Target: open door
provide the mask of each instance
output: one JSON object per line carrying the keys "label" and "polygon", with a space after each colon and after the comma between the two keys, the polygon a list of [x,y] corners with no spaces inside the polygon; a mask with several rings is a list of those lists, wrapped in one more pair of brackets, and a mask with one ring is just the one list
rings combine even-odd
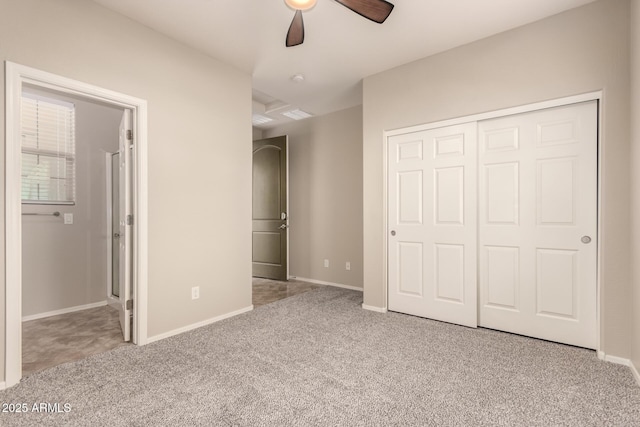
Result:
{"label": "open door", "polygon": [[253,253],[253,276],[284,281],[288,280],[288,270],[287,266],[288,250],[287,171],[287,136],[282,136],[253,142],[253,227],[252,231]]}
{"label": "open door", "polygon": [[132,245],[132,221],[133,223],[131,196],[131,157],[132,131],[132,119],[130,110],[124,110],[119,130],[119,166],[118,217],[119,215],[117,238],[119,249],[118,257],[119,261],[118,282],[119,286],[118,299],[119,320],[125,341],[131,341],[131,320],[133,301],[131,296],[132,285],[131,281],[132,269],[131,249]]}

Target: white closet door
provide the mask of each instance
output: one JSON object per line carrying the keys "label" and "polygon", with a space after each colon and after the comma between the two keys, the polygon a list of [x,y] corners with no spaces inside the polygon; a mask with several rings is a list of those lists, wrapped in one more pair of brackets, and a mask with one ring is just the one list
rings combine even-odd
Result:
{"label": "white closet door", "polygon": [[388,215],[389,285],[388,306],[390,310],[473,327],[477,327],[477,220],[476,179],[477,173],[476,124],[472,123],[389,137],[388,142]]}
{"label": "white closet door", "polygon": [[597,105],[596,101],[479,122],[479,258],[480,296],[479,322],[481,326],[589,348],[596,348],[597,167]]}

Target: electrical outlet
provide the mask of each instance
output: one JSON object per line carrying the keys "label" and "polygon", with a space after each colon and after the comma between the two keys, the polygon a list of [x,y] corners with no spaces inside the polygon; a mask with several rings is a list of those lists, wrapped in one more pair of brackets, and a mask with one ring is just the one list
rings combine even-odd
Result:
{"label": "electrical outlet", "polygon": [[350,262],[346,262],[346,267],[345,267],[347,271],[350,271],[351,269],[351,264]]}
{"label": "electrical outlet", "polygon": [[197,285],[196,287],[192,287],[191,292],[192,300],[200,299],[199,298],[199,288]]}
{"label": "electrical outlet", "polygon": [[326,259],[324,261],[324,267],[327,268],[329,267],[329,261],[330,260]]}

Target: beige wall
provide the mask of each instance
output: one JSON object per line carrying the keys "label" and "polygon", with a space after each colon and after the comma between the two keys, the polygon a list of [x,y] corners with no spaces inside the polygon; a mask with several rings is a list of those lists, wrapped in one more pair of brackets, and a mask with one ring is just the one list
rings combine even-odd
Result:
{"label": "beige wall", "polygon": [[[119,124],[122,116],[122,109],[54,95],[58,99],[63,99],[75,104],[76,120],[76,204],[72,206],[23,205],[23,212],[49,213],[56,211],[74,214],[74,225],[64,225],[62,217],[23,216],[22,227],[23,262],[22,297],[22,316],[28,316],[98,302],[106,300],[107,274],[107,245],[106,176],[105,153],[118,151]],[[38,92],[46,96],[53,96]]]}
{"label": "beige wall", "polygon": [[640,371],[640,0],[632,0],[631,5],[631,84],[631,133],[632,137],[631,142],[632,149],[630,158],[632,175],[631,180],[632,192],[631,197],[632,205],[631,209],[632,227],[632,260],[633,311],[632,352],[632,360],[636,369]]}
{"label": "beige wall", "polygon": [[[251,76],[216,60],[199,53],[132,21],[85,0],[0,0],[0,60],[8,60],[148,100],[149,128],[149,189],[149,230],[148,335],[153,336],[237,310],[251,305],[251,95]],[[200,285],[200,299],[192,302],[190,288]],[[0,331],[4,331],[4,311],[0,315]],[[4,348],[0,348],[0,366],[4,365]],[[0,291],[0,307],[4,307],[4,291]],[[0,116],[4,118],[4,103],[0,103]],[[4,68],[0,68],[0,81],[4,81]],[[4,277],[4,265],[0,263],[0,277]],[[0,346],[4,347],[4,334],[0,333]],[[4,85],[0,97],[4,100]],[[3,123],[0,134],[5,135]]]}
{"label": "beige wall", "polygon": [[[362,108],[359,106],[323,116],[310,118],[264,131],[264,137],[289,135],[290,249],[290,275],[362,288]],[[329,259],[329,269],[323,266],[323,259]],[[347,271],[344,266],[348,260],[351,264],[351,270]]]}
{"label": "beige wall", "polygon": [[386,303],[384,279],[383,166],[383,131],[500,109],[599,90],[603,90],[602,138],[600,142],[602,199],[601,227],[602,231],[601,285],[602,349],[608,354],[623,357],[630,357],[631,311],[631,288],[629,278],[629,115],[629,1],[604,0],[437,55],[366,78],[363,91],[364,147],[364,304],[383,308]]}

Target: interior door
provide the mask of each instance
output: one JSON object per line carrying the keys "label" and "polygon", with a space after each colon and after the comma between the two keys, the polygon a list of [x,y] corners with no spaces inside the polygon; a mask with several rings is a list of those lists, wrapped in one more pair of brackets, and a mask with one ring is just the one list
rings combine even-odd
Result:
{"label": "interior door", "polygon": [[132,276],[132,221],[131,182],[132,178],[131,168],[132,119],[130,110],[125,110],[119,127],[119,164],[118,179],[119,189],[118,202],[119,214],[118,231],[119,235],[117,239],[119,250],[118,258],[119,262],[118,276],[119,292],[118,298],[119,302],[118,306],[120,323],[125,342],[131,340],[132,290],[131,280]]}
{"label": "interior door", "polygon": [[597,102],[585,103],[479,122],[480,203],[479,228],[480,263],[480,325],[486,327],[589,348],[596,348],[597,188]]}
{"label": "interior door", "polygon": [[400,312],[473,327],[477,326],[477,311],[476,164],[476,124],[472,123],[395,136],[388,138],[388,263],[388,309]]}
{"label": "interior door", "polygon": [[287,136],[283,136],[255,141],[253,145],[253,227],[252,231],[253,253],[253,276],[286,281],[288,277],[288,221],[287,198]]}

